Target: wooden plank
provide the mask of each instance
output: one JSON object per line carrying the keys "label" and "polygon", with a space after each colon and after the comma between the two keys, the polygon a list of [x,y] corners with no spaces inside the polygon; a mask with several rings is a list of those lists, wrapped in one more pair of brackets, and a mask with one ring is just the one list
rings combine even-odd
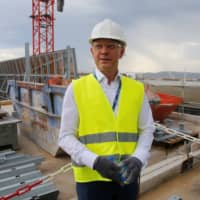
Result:
{"label": "wooden plank", "polygon": [[174,119],[181,120],[179,119],[184,120],[190,122],[195,123],[195,125],[200,125],[200,116],[189,114],[181,113],[173,112],[170,116],[171,119]]}
{"label": "wooden plank", "polygon": [[12,105],[12,101],[10,100],[1,100],[0,102],[0,106],[7,105]]}
{"label": "wooden plank", "polygon": [[[177,137],[171,138],[164,141],[162,142],[164,143],[171,144],[175,144],[180,142],[184,140],[184,139],[178,136]],[[198,133],[196,132],[192,132],[194,133],[189,134],[194,137],[198,136]]]}
{"label": "wooden plank", "polygon": [[[153,165],[154,166],[150,166],[151,170],[150,170],[147,168],[146,168],[142,174],[141,179],[140,189],[140,193],[143,193],[148,191],[173,177],[174,177],[180,173],[182,164],[184,160],[185,157],[180,155],[173,158],[170,158]],[[145,171],[148,171],[148,173],[146,172]]]}

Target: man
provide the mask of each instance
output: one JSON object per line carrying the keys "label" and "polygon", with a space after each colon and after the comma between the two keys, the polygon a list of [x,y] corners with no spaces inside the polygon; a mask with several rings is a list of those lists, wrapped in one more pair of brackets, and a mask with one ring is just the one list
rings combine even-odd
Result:
{"label": "man", "polygon": [[60,132],[58,142],[61,148],[70,155],[72,160],[78,198],[80,200],[133,200],[137,198],[138,190],[138,179],[142,166],[146,165],[153,138],[153,134],[154,129],[152,115],[147,99],[144,93],[144,86],[139,82],[121,75],[118,70],[118,63],[120,58],[124,55],[126,43],[122,29],[118,24],[108,19],[106,19],[96,25],[93,30],[89,41],[91,45],[91,53],[95,62],[96,66],[95,72],[77,80],[74,80],[67,90],[64,98]]}

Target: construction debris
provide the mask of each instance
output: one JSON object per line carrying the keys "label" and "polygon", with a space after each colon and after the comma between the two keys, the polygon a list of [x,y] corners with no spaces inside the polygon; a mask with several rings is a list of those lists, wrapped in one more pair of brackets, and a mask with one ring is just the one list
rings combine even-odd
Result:
{"label": "construction debris", "polygon": [[167,120],[166,121],[166,125],[161,124],[159,123],[155,123],[156,129],[156,130],[154,133],[154,140],[157,142],[161,142],[169,144],[174,144],[184,140],[185,139],[190,141],[195,142],[200,144],[200,139],[195,138],[198,134],[198,132],[196,132],[186,129],[183,122],[180,122],[177,127],[177,124],[175,127],[174,123],[175,124],[173,120],[169,119]]}

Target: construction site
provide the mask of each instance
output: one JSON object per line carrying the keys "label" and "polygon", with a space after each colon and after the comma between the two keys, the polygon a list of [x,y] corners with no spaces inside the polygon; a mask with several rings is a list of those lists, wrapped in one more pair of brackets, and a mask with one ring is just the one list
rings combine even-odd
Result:
{"label": "construction site", "polygon": [[[58,145],[58,138],[60,126],[63,100],[65,92],[71,81],[87,74],[78,71],[75,48],[68,46],[64,49],[54,50],[54,23],[55,19],[54,12],[56,6],[56,12],[63,12],[64,4],[64,0],[32,0],[32,12],[31,16],[32,24],[32,53],[30,53],[29,44],[25,43],[25,53],[24,57],[2,61],[0,61],[0,200],[34,200],[38,199],[47,200],[65,200],[77,200],[76,191],[76,187],[73,175],[71,159]],[[198,92],[200,86],[193,81],[193,85],[185,84],[184,87],[172,80],[173,84],[166,82],[162,84],[156,80],[142,80],[145,86],[145,90],[153,115],[155,128],[154,139],[148,164],[141,172],[140,181],[140,189],[139,200],[198,200],[200,193],[200,99]]]}

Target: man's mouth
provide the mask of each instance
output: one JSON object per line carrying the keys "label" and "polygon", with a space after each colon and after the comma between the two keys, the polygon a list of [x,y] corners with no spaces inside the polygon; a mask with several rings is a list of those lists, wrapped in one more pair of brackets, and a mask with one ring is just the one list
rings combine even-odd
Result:
{"label": "man's mouth", "polygon": [[101,58],[100,60],[104,62],[107,62],[112,60],[108,58],[107,58]]}

